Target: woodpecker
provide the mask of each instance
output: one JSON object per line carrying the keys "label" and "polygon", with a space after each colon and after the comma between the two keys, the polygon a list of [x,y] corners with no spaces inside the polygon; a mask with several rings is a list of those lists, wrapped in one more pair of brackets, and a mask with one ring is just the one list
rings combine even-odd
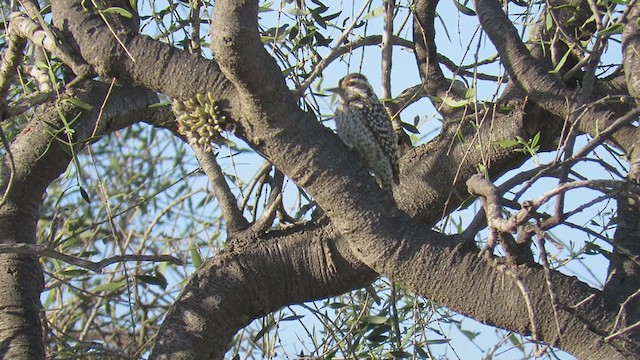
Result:
{"label": "woodpecker", "polygon": [[379,100],[365,76],[359,73],[351,73],[341,79],[337,88],[327,89],[338,95],[339,103],[335,113],[335,119],[338,135],[347,146],[355,150],[359,157],[365,164],[370,172],[374,175],[382,188],[389,190],[394,184],[398,185],[398,160],[397,139],[389,115]]}

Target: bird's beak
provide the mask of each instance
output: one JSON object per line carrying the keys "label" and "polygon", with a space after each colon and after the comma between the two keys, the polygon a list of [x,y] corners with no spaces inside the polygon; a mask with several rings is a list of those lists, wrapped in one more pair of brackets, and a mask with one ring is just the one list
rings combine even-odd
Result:
{"label": "bird's beak", "polygon": [[338,87],[334,88],[329,88],[325,90],[331,92],[338,94],[342,94],[343,93],[343,89],[342,89]]}

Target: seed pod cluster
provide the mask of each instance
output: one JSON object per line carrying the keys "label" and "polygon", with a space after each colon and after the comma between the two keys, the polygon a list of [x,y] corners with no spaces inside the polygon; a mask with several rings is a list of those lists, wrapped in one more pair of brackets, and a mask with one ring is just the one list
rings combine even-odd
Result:
{"label": "seed pod cluster", "polygon": [[192,146],[198,146],[203,147],[205,151],[211,151],[211,143],[220,143],[225,141],[220,134],[226,129],[229,123],[224,115],[222,115],[211,92],[206,94],[197,94],[196,97],[185,101],[175,99],[172,104],[172,110],[176,114],[178,125],[178,130],[180,134],[184,135]]}

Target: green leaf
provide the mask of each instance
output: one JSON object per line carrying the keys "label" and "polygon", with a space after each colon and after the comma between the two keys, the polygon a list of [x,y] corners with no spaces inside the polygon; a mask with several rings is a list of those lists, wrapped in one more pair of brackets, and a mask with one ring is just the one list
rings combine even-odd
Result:
{"label": "green leaf", "polygon": [[476,12],[470,8],[467,7],[458,1],[457,0],[453,0],[456,7],[462,14],[470,16],[475,16],[476,14]]}
{"label": "green leaf", "polygon": [[365,338],[370,342],[378,344],[382,344],[386,342],[389,338],[390,337],[386,335],[382,335],[377,334],[373,335],[369,335]]}
{"label": "green leaf", "polygon": [[397,351],[392,351],[388,353],[391,355],[395,358],[410,358],[413,356],[407,352],[400,350],[395,350]]}
{"label": "green leaf", "polygon": [[549,71],[549,73],[553,74],[557,73],[561,70],[569,56],[572,52],[572,46],[570,46],[553,70]]}
{"label": "green leaf", "polygon": [[522,343],[515,334],[512,333],[509,337],[508,337],[511,343],[515,346],[521,349],[523,348]]}
{"label": "green leaf", "polygon": [[425,341],[425,343],[430,345],[437,344],[445,344],[450,342],[452,340],[445,338],[441,339],[433,339]]}
{"label": "green leaf", "polygon": [[[473,340],[480,334],[477,332],[469,331],[469,330],[460,329],[461,333],[465,335],[469,340]],[[448,338],[447,340],[449,340]]]}
{"label": "green leaf", "polygon": [[57,274],[64,276],[75,277],[83,275],[85,275],[88,271],[84,269],[74,268],[67,268],[57,272]]}
{"label": "green leaf", "polygon": [[88,111],[93,109],[93,106],[76,98],[70,97],[68,98],[63,99],[63,102],[69,103],[76,106]]}
{"label": "green leaf", "polygon": [[167,106],[171,106],[172,103],[169,101],[163,101],[165,102],[161,102],[153,104],[148,106],[148,108],[154,108]]}
{"label": "green leaf", "polygon": [[461,100],[456,100],[452,98],[448,97],[440,97],[441,101],[446,105],[450,107],[455,108],[463,107],[469,104],[471,102],[467,99]]}
{"label": "green leaf", "polygon": [[281,322],[286,321],[293,321],[298,320],[304,317],[304,315],[291,315],[293,316],[288,316],[283,318],[280,320]]}
{"label": "green leaf", "polygon": [[472,99],[474,98],[476,94],[476,89],[473,87],[471,87],[467,89],[465,93],[465,99]]}
{"label": "green leaf", "polygon": [[133,15],[128,10],[118,7],[110,7],[108,8],[102,9],[98,12],[105,14],[112,13],[122,16],[126,18],[133,18]]}
{"label": "green leaf", "polygon": [[253,342],[256,342],[264,336],[275,324],[276,323],[272,320],[274,319],[269,319],[268,323],[257,333],[253,340]]}
{"label": "green leaf", "polygon": [[201,267],[202,263],[202,259],[197,248],[195,244],[191,246],[190,250],[190,254],[192,261],[193,265],[197,268]]}
{"label": "green leaf", "polygon": [[408,123],[402,122],[402,127],[409,132],[415,134],[419,134],[419,130],[413,125]]}
{"label": "green leaf", "polygon": [[291,15],[296,16],[305,16],[310,14],[309,11],[303,9],[297,8],[293,7],[295,8],[286,9],[283,11]]}
{"label": "green leaf", "polygon": [[338,309],[343,308],[347,306],[347,304],[342,303],[338,302],[335,302],[328,304],[328,307],[332,309]]}
{"label": "green leaf", "polygon": [[536,148],[538,145],[540,137],[541,132],[537,132],[535,136],[533,138],[531,142],[531,146],[532,148]]}
{"label": "green leaf", "polygon": [[499,141],[494,141],[493,144],[498,145],[504,148],[511,148],[520,144],[520,142],[516,140],[501,140]]}
{"label": "green leaf", "polygon": [[367,316],[362,318],[362,322],[370,324],[378,325],[383,324],[387,321],[387,317],[379,316]]}
{"label": "green leaf", "polygon": [[154,285],[158,286],[164,290],[164,288],[165,290],[167,285],[167,281],[165,277],[158,273],[156,273],[156,276],[150,275],[136,275],[135,277],[139,280],[145,283],[150,285]]}
{"label": "green leaf", "polygon": [[364,20],[367,20],[375,18],[383,15],[385,10],[383,5],[379,7],[372,10],[363,17]]}
{"label": "green leaf", "polygon": [[99,285],[92,289],[91,291],[96,293],[100,292],[117,290],[118,289],[126,285],[126,281],[117,281],[115,282],[111,282]]}
{"label": "green leaf", "polygon": [[428,353],[420,346],[416,345],[415,348],[417,355],[421,358],[428,358],[430,357]]}
{"label": "green leaf", "polygon": [[547,31],[553,28],[553,24],[554,22],[551,14],[548,10],[545,15],[545,26]]}
{"label": "green leaf", "polygon": [[603,36],[608,36],[616,34],[621,34],[623,29],[623,24],[618,23],[611,26],[610,26],[603,30],[598,33],[598,35]]}
{"label": "green leaf", "polygon": [[90,198],[88,194],[85,189],[81,186],[79,187],[81,196],[85,202],[89,204],[91,203]]}
{"label": "green leaf", "polygon": [[259,7],[258,11],[261,12],[266,12],[275,11],[270,7],[272,6],[274,2],[268,2],[260,6]]}
{"label": "green leaf", "polygon": [[487,178],[488,178],[488,172],[487,167],[483,164],[478,164],[477,167],[478,167],[478,171],[482,174]]}

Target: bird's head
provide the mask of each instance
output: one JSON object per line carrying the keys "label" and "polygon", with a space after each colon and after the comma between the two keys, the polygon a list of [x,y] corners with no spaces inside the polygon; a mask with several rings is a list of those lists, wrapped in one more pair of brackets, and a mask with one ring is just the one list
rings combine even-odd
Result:
{"label": "bird's head", "polygon": [[370,98],[377,99],[376,95],[366,77],[359,73],[351,73],[341,79],[337,88],[326,89],[337,94],[341,102],[344,103],[361,98]]}

